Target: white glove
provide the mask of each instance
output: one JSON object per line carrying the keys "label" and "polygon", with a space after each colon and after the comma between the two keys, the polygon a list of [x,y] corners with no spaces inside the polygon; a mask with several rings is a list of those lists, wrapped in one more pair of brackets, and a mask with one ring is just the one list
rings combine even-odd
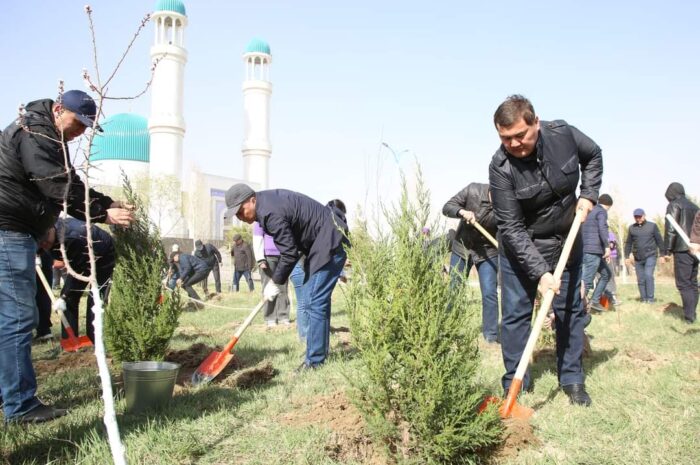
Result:
{"label": "white glove", "polygon": [[53,303],[53,310],[57,312],[64,312],[67,310],[67,306],[65,300],[62,298],[57,298]]}
{"label": "white glove", "polygon": [[281,286],[277,284],[270,280],[267,284],[263,290],[263,298],[268,301],[273,301],[281,292]]}

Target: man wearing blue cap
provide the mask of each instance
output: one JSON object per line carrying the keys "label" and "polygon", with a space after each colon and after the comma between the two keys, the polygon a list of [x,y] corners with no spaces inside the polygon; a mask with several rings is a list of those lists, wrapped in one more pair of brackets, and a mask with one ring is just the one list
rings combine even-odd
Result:
{"label": "man wearing blue cap", "polygon": [[[70,215],[84,220],[86,216],[85,196],[86,187],[72,166],[67,143],[83,134],[88,126],[100,130],[96,122],[97,110],[94,100],[83,91],[73,90],[65,93],[55,101],[48,99],[33,101],[26,105],[24,114],[14,120],[0,135],[0,263],[0,365],[0,394],[2,398],[5,421],[26,423],[46,421],[64,415],[67,411],[42,404],[36,396],[36,379],[31,360],[31,346],[32,330],[37,324],[35,261],[37,242],[55,223],[65,199]],[[88,193],[90,199],[89,214],[93,221],[128,226],[133,220],[132,213],[119,202],[91,189]]]}
{"label": "man wearing blue cap", "polygon": [[654,273],[658,257],[657,250],[664,250],[663,240],[658,227],[655,223],[646,221],[644,209],[638,208],[633,211],[635,223],[629,226],[628,233],[624,248],[625,261],[628,266],[634,263],[641,303],[655,303],[655,290]]}

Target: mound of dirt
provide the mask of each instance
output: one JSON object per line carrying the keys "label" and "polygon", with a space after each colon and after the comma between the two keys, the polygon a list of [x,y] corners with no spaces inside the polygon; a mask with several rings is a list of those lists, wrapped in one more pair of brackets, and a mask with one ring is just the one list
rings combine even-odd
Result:
{"label": "mound of dirt", "polygon": [[533,429],[528,420],[513,418],[503,420],[505,429],[504,434],[504,441],[500,447],[496,450],[493,457],[499,461],[508,458],[517,456],[521,450],[534,446],[541,446],[541,441],[535,435]]}
{"label": "mound of dirt", "polygon": [[330,458],[342,463],[352,461],[379,465],[387,462],[380,452],[375,448],[365,430],[365,423],[360,414],[349,401],[343,392],[336,392],[328,396],[319,397],[309,409],[302,409],[302,405],[296,405],[299,409],[283,415],[281,420],[285,424],[297,426],[304,425],[318,425],[331,429],[331,434],[325,449]]}
{"label": "mound of dirt", "polygon": [[221,379],[220,385],[227,387],[236,387],[245,389],[257,386],[268,382],[274,377],[276,373],[270,361],[264,361],[253,367],[245,368]]}
{"label": "mound of dirt", "polygon": [[[86,348],[76,352],[69,352],[61,351],[56,358],[39,360],[35,360],[33,364],[37,377],[41,377],[62,372],[71,371],[82,368],[92,368],[97,374],[97,362],[92,348]],[[111,359],[108,358],[108,363],[111,368]]]}
{"label": "mound of dirt", "polygon": [[[187,386],[191,385],[191,379],[192,375],[203,361],[214,351],[221,351],[223,347],[212,347],[202,343],[197,343],[185,349],[179,350],[169,350],[165,357],[166,361],[177,363],[181,366],[177,377],[176,384],[182,386]],[[233,358],[224,370],[218,377],[224,377],[234,371],[241,368],[243,366],[235,353]]]}

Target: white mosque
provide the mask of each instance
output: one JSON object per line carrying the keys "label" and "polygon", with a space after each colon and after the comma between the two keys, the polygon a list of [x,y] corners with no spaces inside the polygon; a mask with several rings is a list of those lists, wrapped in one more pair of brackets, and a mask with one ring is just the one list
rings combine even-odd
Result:
{"label": "white mosque", "polygon": [[188,169],[188,175],[183,178],[183,142],[186,132],[185,118],[183,113],[184,71],[188,55],[185,45],[185,31],[188,20],[184,3],[180,0],[158,0],[151,18],[155,30],[151,58],[158,61],[151,86],[151,113],[149,118],[130,113],[116,114],[100,123],[105,131],[94,138],[90,159],[95,168],[91,171],[92,185],[118,187],[122,186],[121,171],[125,172],[136,184],[141,180],[148,180],[150,187],[150,216],[159,227],[164,237],[187,239],[221,240],[231,220],[224,218],[225,208],[224,194],[231,185],[238,182],[246,182],[255,190],[267,188],[271,147],[269,135],[270,100],[272,92],[270,77],[271,54],[269,44],[259,39],[251,40],[243,54],[245,76],[242,87],[245,124],[242,149],[244,179],[208,174]]}

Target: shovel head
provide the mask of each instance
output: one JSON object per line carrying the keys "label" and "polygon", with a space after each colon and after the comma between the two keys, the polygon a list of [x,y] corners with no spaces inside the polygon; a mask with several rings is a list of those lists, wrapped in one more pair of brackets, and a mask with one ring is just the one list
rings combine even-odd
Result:
{"label": "shovel head", "polygon": [[191,381],[192,385],[196,386],[210,382],[213,379],[224,369],[233,358],[235,354],[228,352],[222,352],[214,351],[201,363],[197,370],[193,373]]}
{"label": "shovel head", "polygon": [[75,352],[84,347],[89,347],[93,345],[91,340],[85,335],[78,337],[73,336],[63,339],[61,339],[60,344],[64,351],[71,352]]}
{"label": "shovel head", "polygon": [[517,396],[521,389],[522,384],[522,380],[514,379],[511,384],[506,401],[494,396],[488,396],[481,404],[478,410],[480,414],[491,404],[499,404],[499,412],[502,419],[511,418],[509,417],[527,420],[533,415],[534,410],[528,407],[523,406],[517,403]]}

